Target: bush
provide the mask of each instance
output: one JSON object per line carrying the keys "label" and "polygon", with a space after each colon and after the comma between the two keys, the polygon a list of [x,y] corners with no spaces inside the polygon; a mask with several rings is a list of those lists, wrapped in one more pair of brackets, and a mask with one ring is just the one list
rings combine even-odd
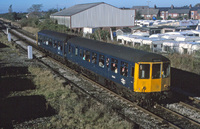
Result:
{"label": "bush", "polygon": [[200,58],[197,57],[197,58],[191,55],[184,55],[174,54],[170,54],[172,55],[168,55],[167,58],[169,58],[171,62],[171,66],[176,68],[184,70],[198,74],[200,74]]}
{"label": "bush", "polygon": [[152,52],[149,46],[147,45],[144,45],[140,46],[135,46],[135,49],[144,50],[142,51]]}
{"label": "bush", "polygon": [[20,21],[21,27],[29,26],[33,27],[37,27],[39,24],[39,19],[37,18],[33,18],[27,19],[25,18]]}
{"label": "bush", "polygon": [[90,39],[102,41],[106,41],[106,42],[110,39],[109,36],[110,38],[110,33],[108,31],[99,29],[97,30],[92,34],[87,34],[87,37],[91,38]]}

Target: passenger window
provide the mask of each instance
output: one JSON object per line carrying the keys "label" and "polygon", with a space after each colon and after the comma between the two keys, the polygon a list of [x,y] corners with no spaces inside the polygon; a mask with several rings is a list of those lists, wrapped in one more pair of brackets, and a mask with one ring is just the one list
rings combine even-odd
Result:
{"label": "passenger window", "polygon": [[72,52],[71,51],[71,45],[69,43],[68,49],[68,53]]}
{"label": "passenger window", "polygon": [[49,46],[52,46],[52,39],[49,39]]}
{"label": "passenger window", "polygon": [[93,52],[92,55],[92,63],[96,64],[97,56],[97,54]]}
{"label": "passenger window", "polygon": [[42,40],[42,36],[39,35],[38,38],[38,40],[41,44]]}
{"label": "passenger window", "polygon": [[66,46],[67,48],[68,44],[67,42],[64,50],[64,56],[67,56],[67,51]]}
{"label": "passenger window", "polygon": [[83,60],[86,60],[86,52],[87,51],[83,50]]}
{"label": "passenger window", "polygon": [[107,69],[109,66],[110,59],[108,58],[106,59],[106,63]]}
{"label": "passenger window", "polygon": [[132,67],[131,72],[131,76],[134,77],[134,67]]}
{"label": "passenger window", "polygon": [[48,38],[46,38],[45,43],[45,45],[48,45],[49,43]]}
{"label": "passenger window", "polygon": [[86,61],[90,62],[90,51],[86,50]]}
{"label": "passenger window", "polygon": [[60,49],[62,52],[63,48],[62,43],[60,46]]}
{"label": "passenger window", "polygon": [[128,69],[128,63],[121,61],[121,63],[120,74],[126,77],[127,77]]}
{"label": "passenger window", "polygon": [[162,70],[163,74],[162,77],[165,78],[169,77],[170,75],[170,63],[164,63],[163,66],[163,72]]}
{"label": "passenger window", "polygon": [[142,79],[149,79],[150,73],[150,64],[140,64],[139,69],[139,78]]}
{"label": "passenger window", "polygon": [[79,55],[78,54],[78,48],[76,46],[75,51],[75,56]]}
{"label": "passenger window", "polygon": [[61,45],[59,41],[58,44],[58,50],[61,50]]}
{"label": "passenger window", "polygon": [[82,56],[82,49],[80,49],[80,54],[79,54],[81,58]]}
{"label": "passenger window", "polygon": [[105,57],[103,55],[99,55],[99,66],[103,68],[104,68],[104,61]]}
{"label": "passenger window", "polygon": [[58,47],[57,46],[57,41],[55,41],[53,45],[54,48]]}
{"label": "passenger window", "polygon": [[153,64],[152,67],[152,79],[159,79],[161,76],[161,64]]}
{"label": "passenger window", "polygon": [[114,73],[118,73],[118,60],[112,58],[111,61],[111,71],[116,72]]}

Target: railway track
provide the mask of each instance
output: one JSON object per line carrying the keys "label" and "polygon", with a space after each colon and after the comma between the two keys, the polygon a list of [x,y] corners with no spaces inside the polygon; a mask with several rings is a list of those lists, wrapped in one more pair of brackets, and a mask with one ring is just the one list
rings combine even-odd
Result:
{"label": "railway track", "polygon": [[190,97],[188,98],[196,104],[200,104],[200,99],[198,99],[194,97]]}
{"label": "railway track", "polygon": [[[109,104],[110,101],[117,101],[118,103],[118,105],[114,105],[115,102],[112,102],[112,108],[114,107],[115,110],[118,110],[119,115],[120,114],[130,121],[135,122],[139,124],[143,124],[139,121],[143,120],[147,120],[143,118],[150,118],[147,123],[143,123],[144,125],[151,124],[148,122],[152,121],[155,123],[150,126],[142,126],[145,127],[156,127],[161,128],[159,127],[166,128],[188,128],[186,127],[195,128],[199,126],[199,125],[192,122],[192,120],[189,120],[180,114],[175,116],[179,116],[179,119],[174,121],[175,117],[173,119],[168,119],[167,116],[161,116],[159,113],[157,116],[156,112],[161,112],[161,113],[167,110],[168,109],[160,108],[162,107],[152,108],[151,110],[155,109],[154,113],[152,110],[151,112],[147,110],[128,100],[113,92],[91,80],[82,75],[80,75],[76,72],[74,70],[70,70],[74,72],[73,74],[80,76],[84,79],[82,80],[86,80],[93,84],[92,88],[78,87],[89,95],[102,102]],[[68,69],[69,71],[69,68],[66,68],[66,66],[54,60],[53,62],[59,63],[60,66],[61,64],[63,68],[60,68],[62,70],[59,72],[57,70],[58,68],[53,68],[54,72],[58,73],[59,74],[63,77],[66,78],[65,75],[60,74],[63,73],[63,69]],[[141,118],[141,120],[137,120],[136,118],[133,117],[137,117],[136,114],[140,114]],[[107,102],[104,101],[105,97],[104,99],[100,98],[107,95]],[[167,113],[174,114],[170,116],[172,116],[176,114],[169,111]],[[74,85],[78,85],[74,83],[76,82],[69,82],[72,83]],[[131,116],[131,112],[132,114],[134,116]],[[181,120],[181,122],[177,122],[180,120]],[[40,58],[43,57],[42,55]],[[109,95],[109,100],[108,98]]]}
{"label": "railway track", "polygon": [[182,114],[180,114],[165,107],[160,105],[156,105],[155,107],[157,108],[148,108],[148,110],[161,117],[176,125],[181,128],[187,128],[196,129],[200,128],[200,123],[199,123],[196,121],[191,119],[186,116],[185,116]]}
{"label": "railway track", "polygon": [[180,104],[195,111],[200,113],[200,109],[198,108],[194,105],[193,107],[192,104],[190,104],[183,102],[179,102]]}

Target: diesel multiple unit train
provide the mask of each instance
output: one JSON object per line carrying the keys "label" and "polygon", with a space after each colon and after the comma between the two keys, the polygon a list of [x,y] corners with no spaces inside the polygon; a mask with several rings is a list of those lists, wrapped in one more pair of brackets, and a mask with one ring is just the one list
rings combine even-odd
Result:
{"label": "diesel multiple unit train", "polygon": [[139,93],[151,94],[162,93],[170,90],[170,61],[164,56],[135,49],[119,45],[97,41],[93,40],[51,31],[43,30],[38,32],[37,41],[38,46],[40,47],[51,56],[58,58],[64,61],[73,68],[78,71],[86,75],[102,85],[110,85],[113,87],[124,87],[138,94]]}

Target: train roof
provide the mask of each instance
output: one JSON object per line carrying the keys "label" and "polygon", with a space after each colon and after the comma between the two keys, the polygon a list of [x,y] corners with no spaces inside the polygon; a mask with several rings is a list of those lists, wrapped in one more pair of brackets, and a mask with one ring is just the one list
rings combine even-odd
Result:
{"label": "train roof", "polygon": [[38,32],[38,34],[42,34],[47,35],[50,37],[61,40],[61,41],[65,41],[65,42],[69,39],[73,37],[74,37],[76,36],[65,34],[66,33],[61,33],[53,31],[47,30],[42,30]]}
{"label": "train roof", "polygon": [[164,61],[168,61],[170,60],[161,55],[153,53],[142,51],[140,50],[127,47],[104,42],[88,39],[79,37],[75,37],[68,40],[69,43],[72,43],[78,46],[79,46],[92,50],[108,55],[132,62],[157,62]]}

